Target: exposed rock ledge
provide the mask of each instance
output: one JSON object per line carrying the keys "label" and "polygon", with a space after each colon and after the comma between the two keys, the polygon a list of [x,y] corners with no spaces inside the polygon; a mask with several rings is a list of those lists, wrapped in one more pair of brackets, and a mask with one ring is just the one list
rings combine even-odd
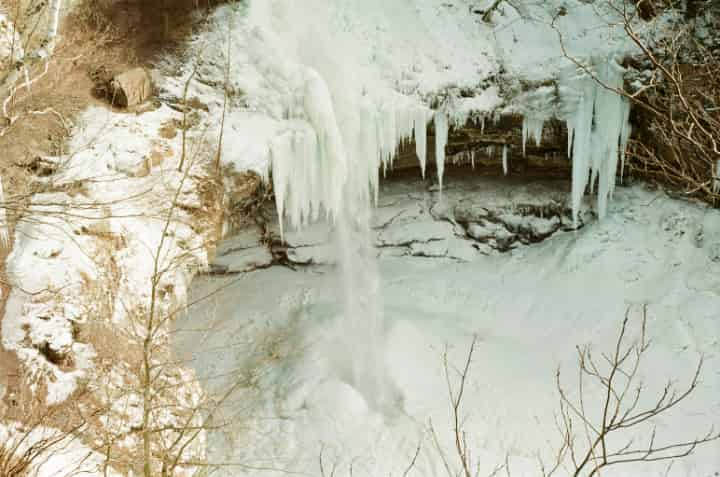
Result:
{"label": "exposed rock ledge", "polygon": [[[546,240],[558,233],[574,230],[593,218],[593,212],[584,209],[576,225],[572,222],[568,196],[569,183],[561,180],[537,180],[528,182],[513,178],[483,177],[452,177],[442,194],[427,181],[406,177],[386,182],[373,218],[373,234],[378,255],[409,256],[464,261],[471,261],[480,254],[501,253]],[[261,226],[247,227],[223,241],[208,271],[213,274],[241,273],[269,267],[275,264],[294,266],[335,263],[336,256],[330,228],[320,222],[301,232],[288,232],[281,241],[272,203],[265,210],[265,231]]]}

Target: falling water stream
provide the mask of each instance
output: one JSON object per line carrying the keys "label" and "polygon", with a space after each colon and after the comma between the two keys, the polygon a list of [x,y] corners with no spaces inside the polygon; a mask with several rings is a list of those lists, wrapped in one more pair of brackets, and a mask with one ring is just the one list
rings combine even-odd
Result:
{"label": "falling water stream", "polygon": [[[382,354],[382,339],[384,319],[384,311],[381,286],[381,279],[371,235],[370,223],[372,212],[370,206],[368,204],[359,210],[355,208],[354,213],[344,213],[336,219],[335,239],[342,277],[342,286],[344,297],[343,313],[338,317],[337,325],[342,342],[338,344],[347,351],[335,354],[339,356],[346,356],[349,362],[344,366],[350,382],[365,398],[368,403],[378,409],[386,409],[389,383],[384,373]],[[346,205],[345,210],[349,212],[350,208]]]}

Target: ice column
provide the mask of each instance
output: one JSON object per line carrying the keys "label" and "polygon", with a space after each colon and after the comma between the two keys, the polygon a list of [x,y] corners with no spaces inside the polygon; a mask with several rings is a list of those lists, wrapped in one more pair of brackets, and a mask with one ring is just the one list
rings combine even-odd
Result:
{"label": "ice column", "polygon": [[508,174],[508,162],[507,153],[508,149],[507,145],[503,145],[502,158],[502,164],[504,176]]}
{"label": "ice column", "polygon": [[526,144],[529,138],[534,138],[535,140],[536,146],[540,146],[542,139],[542,134],[545,120],[531,114],[526,114],[523,119],[522,132],[523,156],[526,156]]}
{"label": "ice column", "polygon": [[442,192],[445,158],[445,149],[448,137],[448,128],[449,128],[447,115],[440,111],[435,112],[435,138],[436,160],[437,173],[440,192]]}
{"label": "ice column", "polygon": [[427,149],[427,128],[428,116],[426,110],[421,108],[418,108],[415,113],[414,118],[414,136],[416,148],[416,153],[420,166],[423,180],[425,177]]}
{"label": "ice column", "polygon": [[[619,160],[624,165],[626,147],[630,134],[629,114],[630,106],[627,99],[604,86],[591,77],[584,76],[568,80],[573,88],[579,93],[579,99],[575,110],[567,120],[568,130],[568,148],[572,150],[573,171],[572,176],[572,205],[574,218],[576,221],[585,190],[589,183],[592,192],[597,182],[597,207],[599,216],[604,217],[607,213],[607,204],[614,191]],[[610,59],[597,67],[596,72],[597,80],[611,88],[622,89],[624,69],[614,60]]]}

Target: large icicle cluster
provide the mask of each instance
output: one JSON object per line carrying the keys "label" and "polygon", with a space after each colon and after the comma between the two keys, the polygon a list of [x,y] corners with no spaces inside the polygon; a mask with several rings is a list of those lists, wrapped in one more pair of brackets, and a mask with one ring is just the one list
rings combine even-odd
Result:
{"label": "large icicle cluster", "polygon": [[331,93],[324,79],[314,69],[306,68],[301,111],[293,111],[285,132],[274,138],[270,146],[272,176],[277,209],[283,231],[282,218],[286,217],[293,228],[299,228],[317,219],[324,213],[329,219],[342,213],[351,215],[372,200],[377,201],[379,188],[379,172],[391,166],[398,147],[402,141],[411,139],[415,135],[418,159],[424,175],[426,150],[426,129],[430,114],[427,108],[410,98],[398,95],[379,105],[368,100],[363,101],[352,115],[341,116],[336,110]]}
{"label": "large icicle cluster", "polygon": [[588,182],[592,193],[597,181],[598,213],[601,218],[606,215],[608,201],[614,191],[616,174],[619,160],[622,169],[625,161],[625,152],[631,129],[629,122],[630,105],[628,100],[608,88],[622,89],[624,70],[615,60],[611,59],[598,65],[595,70],[596,79],[586,75],[565,80],[580,94],[578,103],[573,113],[567,118],[568,136],[568,151],[572,150],[572,206],[576,219]]}
{"label": "large icicle cluster", "polygon": [[528,139],[532,138],[535,140],[536,146],[539,146],[542,140],[542,135],[545,119],[541,117],[531,114],[526,114],[523,119],[522,130],[522,137],[523,157],[526,153],[526,144]]}

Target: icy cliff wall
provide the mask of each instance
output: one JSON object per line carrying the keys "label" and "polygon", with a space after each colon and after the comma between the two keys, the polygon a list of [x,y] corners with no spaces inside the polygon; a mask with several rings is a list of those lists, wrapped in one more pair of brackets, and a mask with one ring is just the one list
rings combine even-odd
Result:
{"label": "icy cliff wall", "polygon": [[[627,138],[627,105],[617,96],[579,74],[562,53],[556,28],[563,30],[565,50],[594,68],[595,76],[614,85],[623,83],[615,58],[629,47],[622,33],[609,26],[610,17],[580,0],[551,1],[516,9],[505,3],[488,24],[482,21],[477,1],[460,0],[451,4],[439,0],[340,2],[325,0],[270,0],[220,8],[215,14],[211,31],[196,42],[204,57],[198,76],[207,85],[222,83],[229,64],[231,89],[235,93],[226,124],[234,132],[224,144],[224,157],[241,168],[250,168],[267,175],[271,169],[279,214],[288,218],[292,226],[299,226],[323,214],[352,213],[354,205],[367,203],[377,196],[379,175],[390,166],[400,143],[414,137],[421,173],[425,174],[427,146],[424,140],[428,122],[434,122],[437,181],[442,184],[448,130],[472,117],[482,118],[505,110],[525,115],[524,140],[541,139],[544,120],[555,117],[566,121],[576,140],[568,145],[574,156],[574,205],[578,207],[587,184],[600,180],[598,210],[604,214],[622,147]],[[561,104],[549,96],[531,104],[513,103],[508,82],[547,80],[560,83]]]}

